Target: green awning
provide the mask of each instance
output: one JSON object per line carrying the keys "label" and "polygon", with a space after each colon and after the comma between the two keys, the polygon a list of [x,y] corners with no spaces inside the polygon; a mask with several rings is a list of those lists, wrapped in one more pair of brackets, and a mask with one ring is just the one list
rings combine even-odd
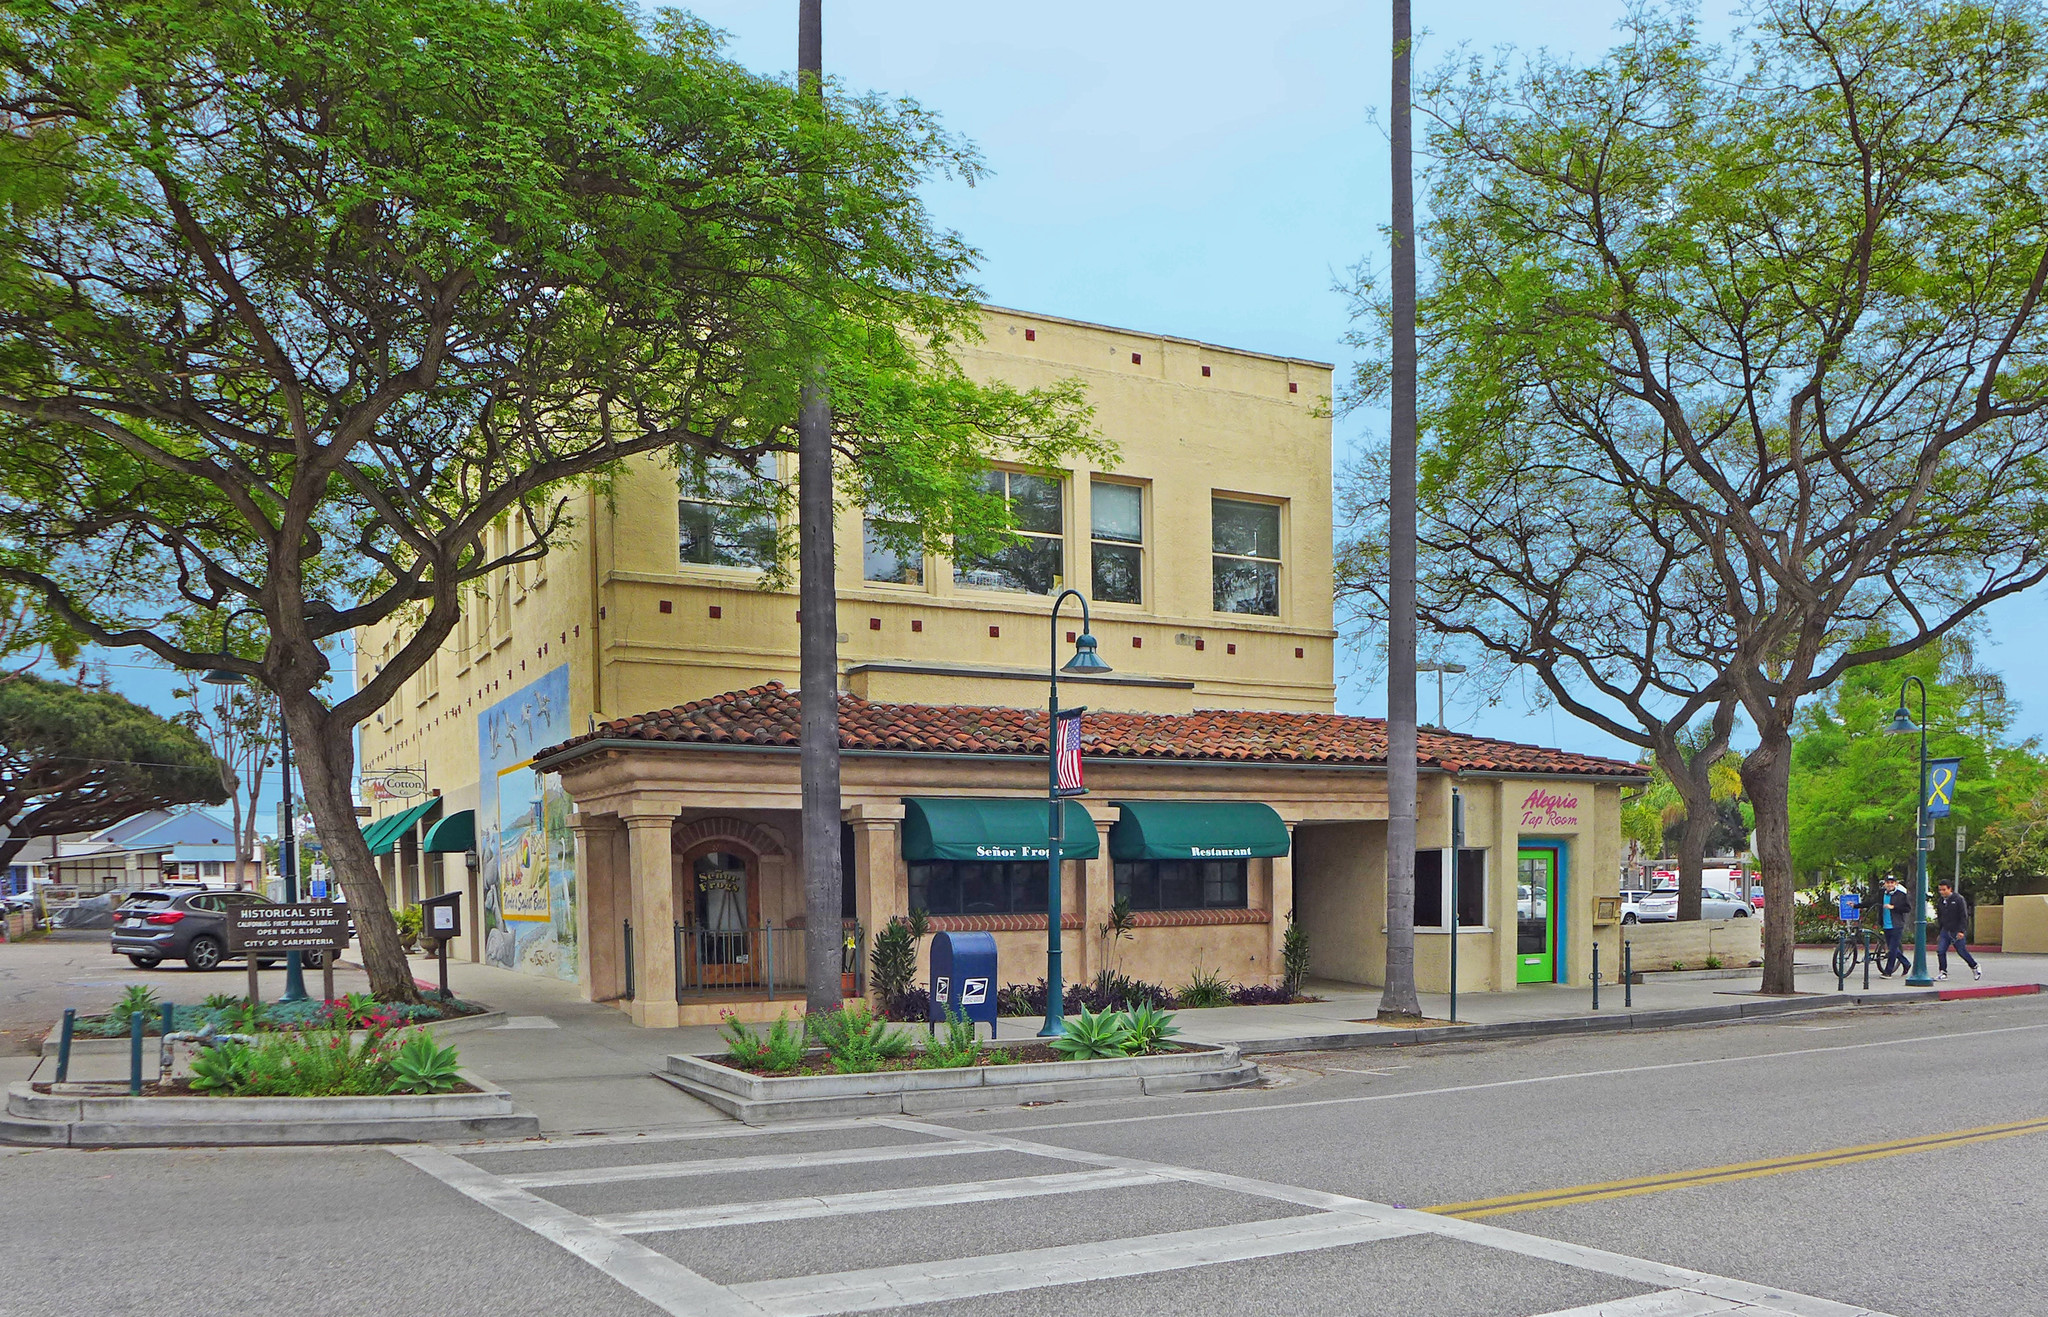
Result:
{"label": "green awning", "polygon": [[[1042,799],[996,798],[905,798],[906,811],[902,833],[902,852],[905,860],[1006,861],[1046,860],[1048,853],[1048,802]],[[1097,859],[1100,849],[1097,828],[1085,809],[1075,800],[1064,801],[1063,858]]]}
{"label": "green awning", "polygon": [[1281,856],[1290,852],[1287,826],[1270,806],[1256,802],[1235,801],[1213,802],[1118,801],[1122,818],[1110,830],[1110,853],[1114,860],[1173,859],[1231,859]]}
{"label": "green awning", "polygon": [[430,797],[419,804],[379,821],[363,834],[373,856],[381,856],[392,852],[401,838],[422,818],[441,805],[440,797]]}
{"label": "green awning", "polygon": [[443,818],[428,830],[424,839],[424,851],[432,853],[460,853],[476,850],[474,810],[464,810]]}

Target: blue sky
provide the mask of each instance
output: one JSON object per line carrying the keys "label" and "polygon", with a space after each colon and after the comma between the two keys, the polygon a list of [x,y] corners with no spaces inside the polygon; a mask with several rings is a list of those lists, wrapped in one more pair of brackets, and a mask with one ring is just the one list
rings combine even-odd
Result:
{"label": "blue sky", "polygon": [[[850,89],[912,95],[979,147],[993,175],[976,187],[937,183],[927,195],[936,222],[960,230],[985,253],[980,282],[995,303],[1345,365],[1346,302],[1332,285],[1356,261],[1385,262],[1388,15],[1385,6],[1310,0],[1271,6],[1192,2],[978,5],[917,0],[825,0],[825,69]],[[1594,58],[1610,44],[1621,2],[1417,5],[1421,64],[1430,66],[1464,44],[1483,50],[1505,45]],[[2022,657],[2048,643],[2048,627],[2031,598],[1992,612],[1983,661],[2004,672],[2022,706],[2021,733],[2048,734],[2048,679]],[[763,73],[794,67],[795,1],[725,0],[690,7],[730,35],[729,54]],[[1623,748],[1566,715],[1514,698],[1488,709],[1460,700],[1454,686],[1449,720],[1456,729],[1605,753]],[[1339,658],[1340,709],[1381,715],[1385,692],[1349,657]],[[120,684],[161,707],[171,683],[138,667],[114,669]],[[1378,418],[1361,414],[1338,420],[1339,458]],[[1725,33],[1730,23],[1710,7],[1708,29]],[[1434,682],[1423,688],[1425,717],[1434,712]]]}

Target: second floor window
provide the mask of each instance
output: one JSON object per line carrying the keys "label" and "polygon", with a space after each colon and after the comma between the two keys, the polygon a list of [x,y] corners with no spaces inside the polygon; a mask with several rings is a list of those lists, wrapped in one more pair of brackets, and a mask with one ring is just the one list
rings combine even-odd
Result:
{"label": "second floor window", "polygon": [[963,556],[955,560],[955,583],[976,588],[1050,594],[1062,586],[1064,578],[1064,517],[1062,484],[1057,478],[999,470],[984,474],[985,487],[1005,501],[1017,541],[982,557]]}
{"label": "second floor window", "polygon": [[917,586],[924,583],[923,550],[917,546],[915,528],[870,512],[864,520],[863,557],[863,579],[870,582],[883,582]]}
{"label": "second floor window", "polygon": [[1091,483],[1091,530],[1092,592],[1094,600],[1130,604],[1142,603],[1143,490],[1140,486],[1098,480]]}
{"label": "second floor window", "polygon": [[723,459],[709,461],[694,469],[686,468],[680,479],[679,516],[679,555],[682,563],[728,567],[765,568],[774,561],[776,550],[776,522],[773,510],[773,484],[776,478],[775,459],[771,453],[746,464]]}
{"label": "second floor window", "polygon": [[1272,504],[1217,497],[1212,499],[1213,573],[1213,607],[1216,612],[1279,616],[1281,574],[1280,507]]}

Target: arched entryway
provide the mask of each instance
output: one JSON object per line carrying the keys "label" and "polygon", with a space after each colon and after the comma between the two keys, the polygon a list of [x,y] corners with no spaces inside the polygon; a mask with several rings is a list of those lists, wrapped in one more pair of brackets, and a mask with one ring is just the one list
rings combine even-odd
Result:
{"label": "arched entryway", "polygon": [[761,983],[760,948],[762,876],[759,852],[738,838],[728,835],[696,839],[677,853],[675,870],[675,906],[682,926],[680,971],[688,988]]}

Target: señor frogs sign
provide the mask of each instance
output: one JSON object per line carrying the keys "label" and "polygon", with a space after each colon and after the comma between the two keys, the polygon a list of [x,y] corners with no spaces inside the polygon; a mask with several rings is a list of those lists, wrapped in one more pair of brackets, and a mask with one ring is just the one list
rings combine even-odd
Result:
{"label": "se\u00f1or frogs sign", "polygon": [[1521,827],[1526,828],[1576,828],[1578,824],[1577,813],[1580,802],[1575,794],[1561,795],[1539,787],[1530,791],[1521,804]]}

